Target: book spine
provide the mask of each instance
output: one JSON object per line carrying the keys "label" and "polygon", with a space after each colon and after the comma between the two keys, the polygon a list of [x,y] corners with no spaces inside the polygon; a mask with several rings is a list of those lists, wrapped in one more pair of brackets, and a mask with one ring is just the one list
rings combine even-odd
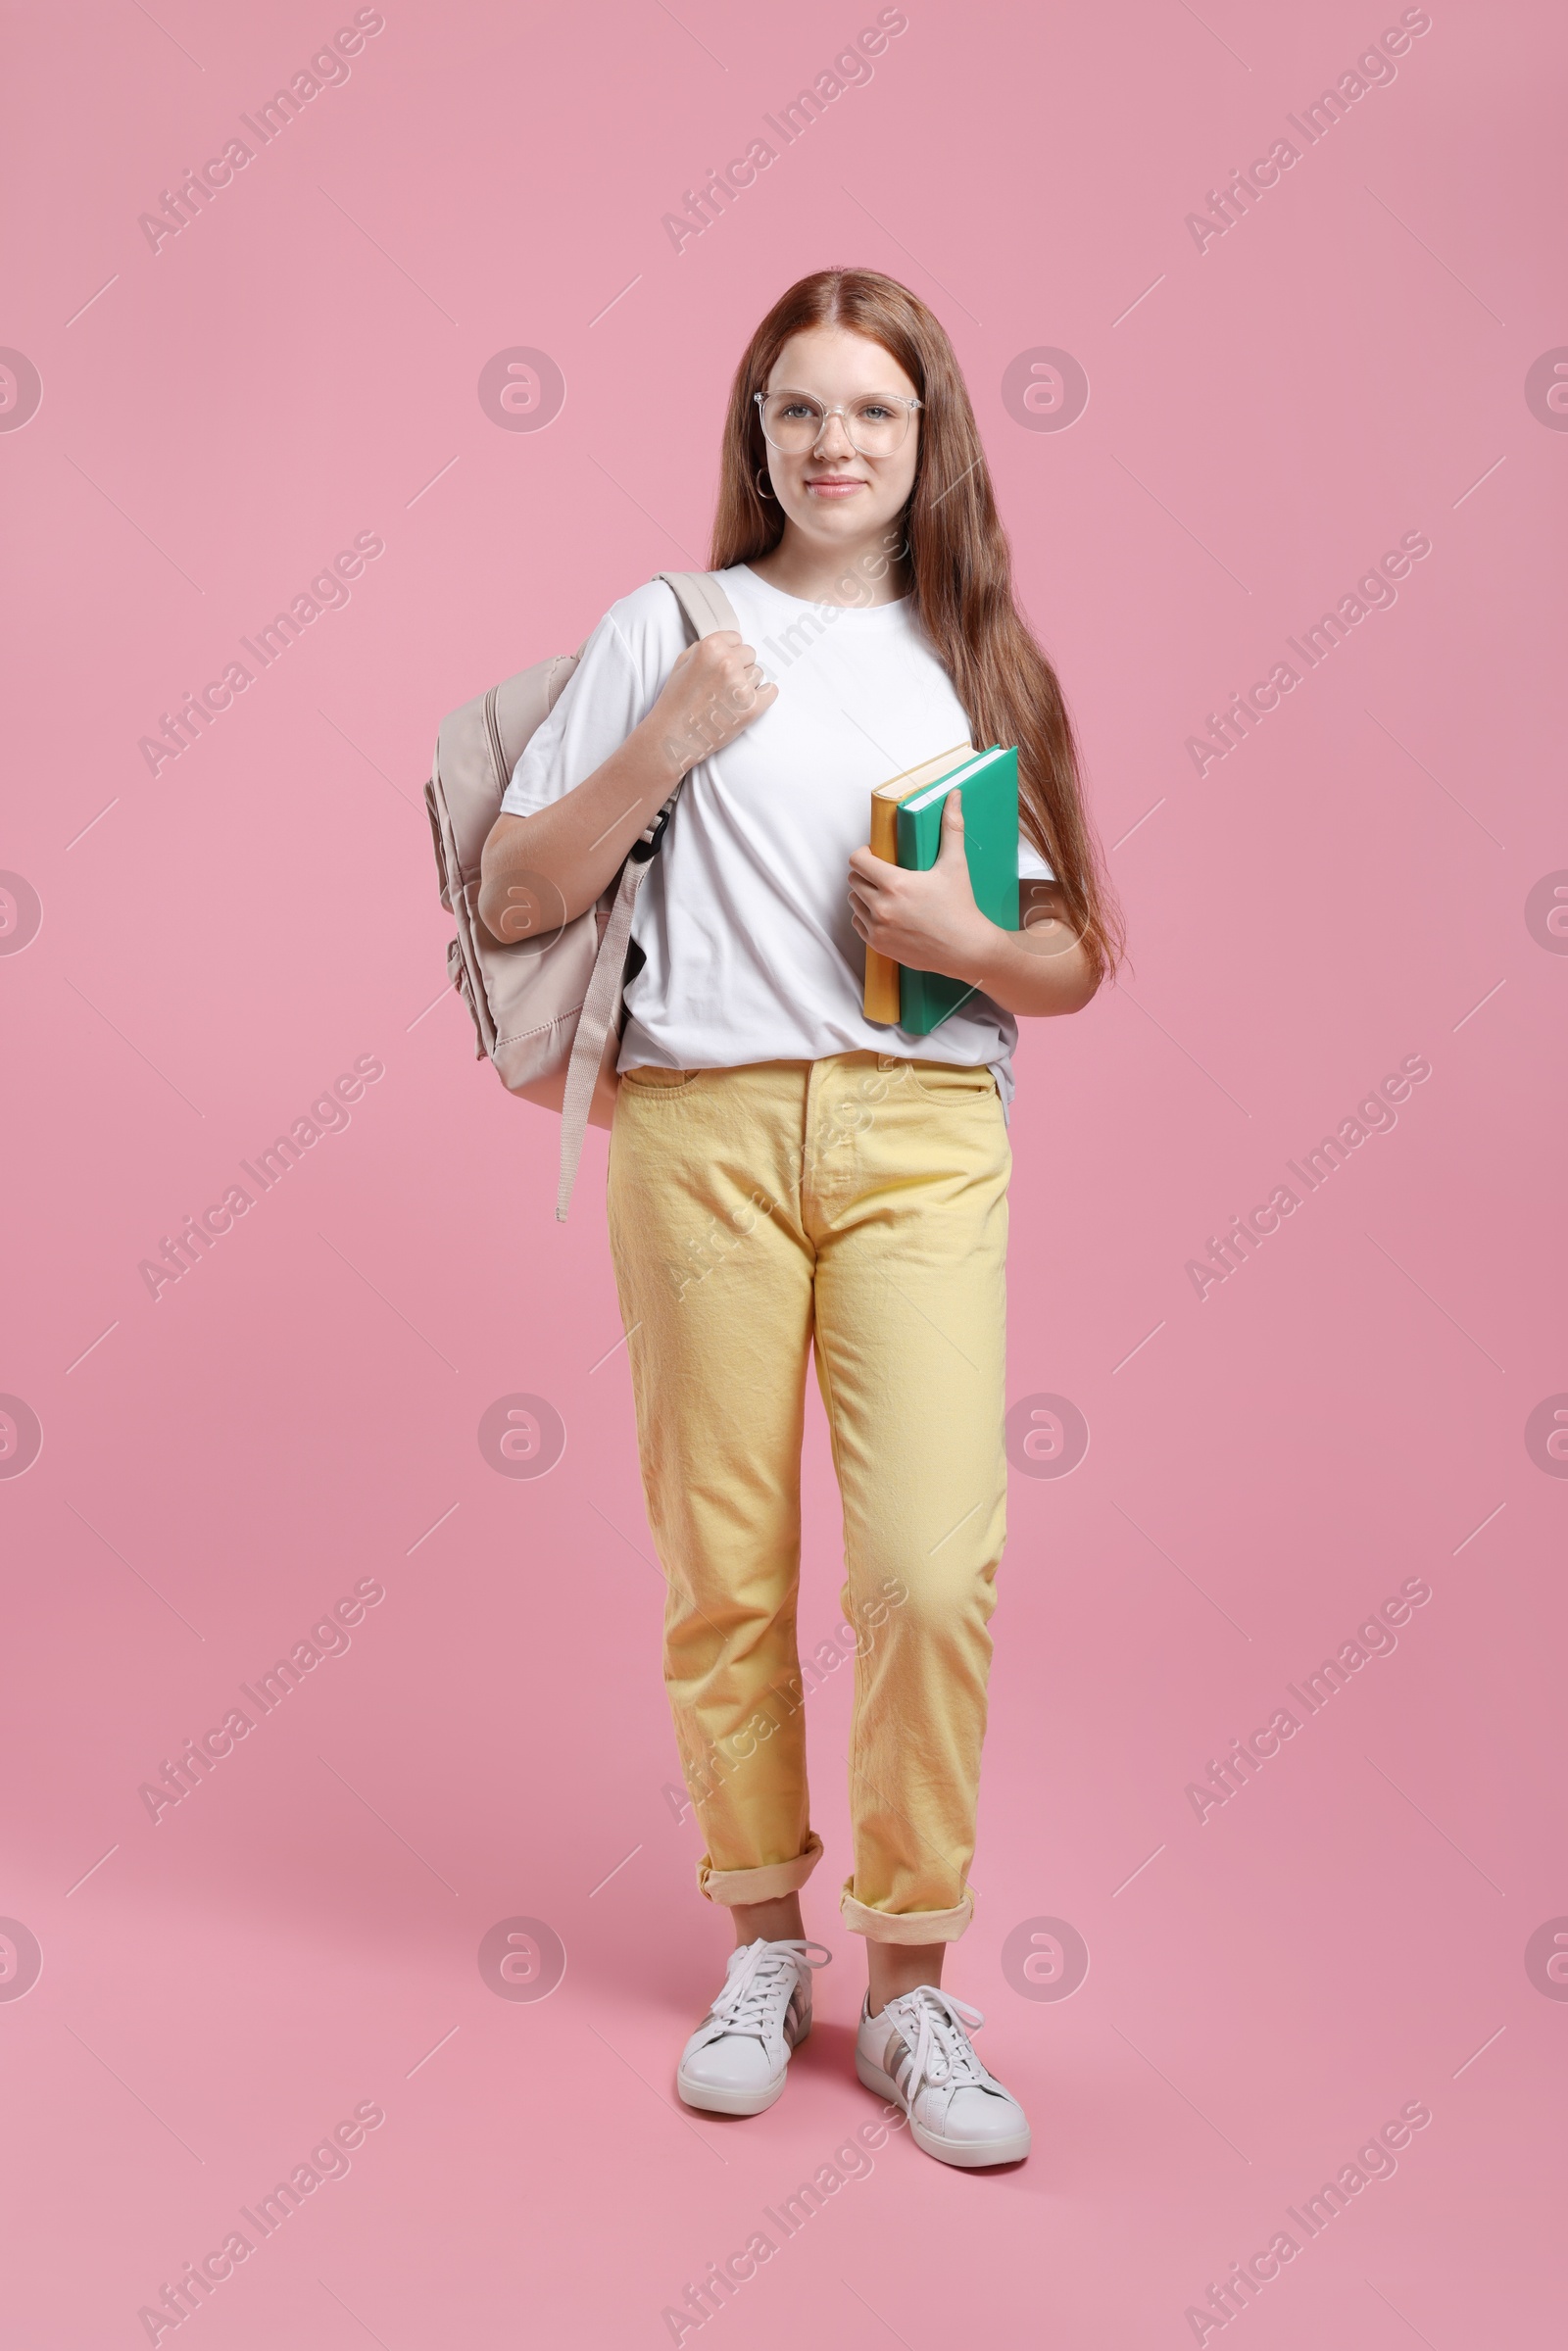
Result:
{"label": "book spine", "polygon": [[[901,968],[895,960],[868,948],[866,952],[863,997],[864,1016],[868,1021],[882,1025],[899,1025],[901,1016]],[[898,803],[873,793],[870,802],[869,845],[872,854],[891,863],[898,863]]]}
{"label": "book spine", "polygon": [[927,1002],[926,974],[901,966],[899,971],[901,999],[900,1025],[907,1034],[922,1037],[928,1035],[937,1022]]}
{"label": "book spine", "polygon": [[[907,1034],[927,1036],[939,1017],[930,1001],[930,975],[921,970],[898,966],[900,1004],[899,1024]],[[901,806],[896,808],[896,861],[906,869],[920,870],[934,861],[934,855],[923,855],[923,836],[931,831],[932,810],[912,811]],[[943,801],[935,804],[935,829],[939,839]]]}

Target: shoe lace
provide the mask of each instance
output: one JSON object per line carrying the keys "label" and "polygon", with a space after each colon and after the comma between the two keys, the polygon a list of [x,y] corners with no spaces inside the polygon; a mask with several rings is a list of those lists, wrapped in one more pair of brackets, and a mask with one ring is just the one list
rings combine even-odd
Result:
{"label": "shoe lace", "polygon": [[748,1946],[712,2004],[710,2016],[728,2032],[757,2034],[767,2045],[780,2038],[784,2015],[803,1970],[811,1970],[831,1963],[832,1953],[818,1943],[802,1940],[759,1940]]}
{"label": "shoe lace", "polygon": [[933,1986],[921,1986],[891,2004],[908,2052],[909,2071],[904,2088],[910,2103],[924,2083],[939,2088],[956,2088],[967,2085],[988,2086],[988,2077],[968,2038],[968,2032],[979,2029],[986,2021],[979,2010]]}

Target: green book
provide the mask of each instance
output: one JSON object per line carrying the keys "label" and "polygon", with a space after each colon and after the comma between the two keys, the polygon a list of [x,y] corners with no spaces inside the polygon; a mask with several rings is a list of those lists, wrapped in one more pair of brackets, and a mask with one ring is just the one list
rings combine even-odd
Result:
{"label": "green book", "polygon": [[[956,764],[951,772],[899,800],[897,810],[897,862],[906,869],[925,870],[937,862],[946,796],[958,789],[964,824],[964,844],[972,889],[979,910],[1000,927],[1015,932],[1019,927],[1018,849],[1019,845],[1017,749],[993,746]],[[946,975],[901,967],[899,1026],[911,1035],[926,1036],[977,992],[973,986]]]}

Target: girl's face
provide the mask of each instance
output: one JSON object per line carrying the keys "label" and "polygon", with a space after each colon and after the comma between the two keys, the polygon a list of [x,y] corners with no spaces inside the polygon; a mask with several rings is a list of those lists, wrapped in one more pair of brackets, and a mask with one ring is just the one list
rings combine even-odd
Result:
{"label": "girl's face", "polygon": [[[903,440],[889,455],[867,454],[855,448],[842,416],[827,416],[813,443],[798,454],[765,446],[765,476],[782,509],[787,523],[819,546],[852,549],[894,526],[911,495],[918,456],[921,415],[910,412]],[[880,393],[914,399],[917,387],[883,346],[847,328],[827,326],[806,330],[787,341],[769,374],[766,391],[809,394],[823,410],[842,409]]]}

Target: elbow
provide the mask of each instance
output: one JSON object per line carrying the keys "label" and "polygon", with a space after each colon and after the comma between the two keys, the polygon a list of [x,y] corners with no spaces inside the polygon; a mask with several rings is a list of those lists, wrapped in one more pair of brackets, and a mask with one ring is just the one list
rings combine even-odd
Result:
{"label": "elbow", "polygon": [[481,926],[497,939],[504,939],[506,935],[501,926],[501,919],[508,904],[506,887],[500,880],[490,859],[488,844],[481,857],[479,885],[473,908]]}
{"label": "elbow", "polygon": [[500,814],[481,851],[477,889],[470,900],[471,910],[484,930],[498,943],[511,943],[536,926],[530,915],[536,915],[540,876],[530,868],[521,851],[528,819]]}
{"label": "elbow", "polygon": [[574,891],[564,890],[553,875],[526,861],[520,828],[530,820],[502,817],[481,853],[478,886],[471,904],[480,925],[498,945],[513,945],[524,940],[548,945],[571,921],[594,903],[592,896],[579,905]]}
{"label": "elbow", "polygon": [[1082,1011],[1093,1002],[1099,991],[1102,975],[1099,969],[1090,967],[1070,986],[1064,998],[1054,1009],[1062,1013],[1074,1013]]}
{"label": "elbow", "polygon": [[1095,999],[1106,970],[1105,959],[1093,941],[1080,937],[1062,958],[1059,971],[1056,1000],[1052,1008],[1060,1015],[1081,1012]]}
{"label": "elbow", "polygon": [[1064,990],[1058,987],[1047,998],[1012,1007],[1016,1017],[1036,1017],[1058,1018],[1082,1011],[1092,1000],[1096,990],[1095,984],[1086,982],[1082,987]]}
{"label": "elbow", "polygon": [[[1007,1008],[1025,1017],[1058,1017],[1082,1011],[1097,994],[1104,972],[1079,946],[1059,951],[1027,975],[1025,988]],[[1032,935],[1030,944],[1040,953],[1041,933],[1037,930]]]}

